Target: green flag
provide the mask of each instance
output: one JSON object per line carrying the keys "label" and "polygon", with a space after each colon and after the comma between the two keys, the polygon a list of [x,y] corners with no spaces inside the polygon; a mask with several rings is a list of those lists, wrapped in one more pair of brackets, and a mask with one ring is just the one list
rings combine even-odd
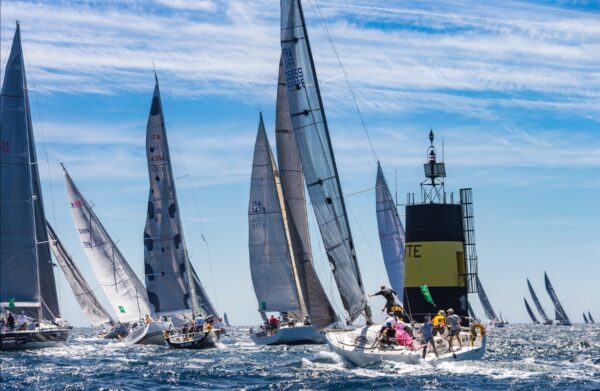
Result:
{"label": "green flag", "polygon": [[15,298],[10,298],[8,304],[8,308],[12,311],[14,311],[16,307],[15,302]]}
{"label": "green flag", "polygon": [[435,304],[431,295],[429,289],[427,285],[423,285],[419,287],[422,294],[426,301],[435,306]]}
{"label": "green flag", "polygon": [[125,308],[123,306],[119,306],[120,313],[124,313],[122,314],[126,313]]}

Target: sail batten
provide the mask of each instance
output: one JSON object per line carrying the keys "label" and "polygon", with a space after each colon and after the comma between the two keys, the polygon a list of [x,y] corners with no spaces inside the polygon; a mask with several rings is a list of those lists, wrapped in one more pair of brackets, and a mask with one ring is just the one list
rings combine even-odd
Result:
{"label": "sail batten", "polygon": [[281,0],[281,37],[282,59],[285,70],[290,116],[309,194],[319,227],[327,256],[333,272],[349,324],[363,312],[370,318],[367,302],[357,261],[342,191],[322,101],[301,5],[299,0]]}
{"label": "sail batten", "polygon": [[155,76],[155,87],[147,124],[146,141],[146,150],[150,185],[146,225],[144,231],[144,258],[146,287],[153,314],[169,314],[193,311],[205,315],[218,315],[190,261],[185,244],[172,168],[158,81]]}
{"label": "sail batten", "polygon": [[68,200],[70,204],[73,220],[83,248],[95,274],[119,321],[125,323],[138,321],[151,312],[150,311],[144,286],[135,274],[87,201],[78,189],[64,166],[63,167]]}
{"label": "sail batten", "polygon": [[376,183],[376,208],[378,225],[380,242],[385,266],[391,286],[396,292],[401,303],[403,302],[404,280],[405,233],[393,198],[389,189],[380,165],[378,164],[377,178]]}
{"label": "sail batten", "polygon": [[477,276],[476,280],[478,293],[480,300],[486,316],[490,321],[499,320],[490,302],[488,297],[478,276]]}
{"label": "sail batten", "polygon": [[249,248],[251,276],[260,311],[294,312],[299,313],[302,309],[298,287],[298,282],[294,275],[289,235],[286,231],[282,201],[281,186],[278,187],[278,174],[266,133],[261,115],[255,144],[252,171],[248,214],[249,230]]}
{"label": "sail batten", "polygon": [[276,107],[276,144],[279,173],[284,194],[287,217],[296,269],[299,276],[301,290],[305,307],[311,318],[313,326],[318,330],[337,322],[337,317],[326,294],[314,268],[311,248],[304,185],[303,172],[290,115],[283,63],[280,58]]}
{"label": "sail batten", "polygon": [[108,312],[99,301],[91,288],[58,237],[50,223],[46,222],[46,226],[52,251],[72,290],[76,300],[87,317],[93,326],[104,324],[114,324],[114,321]]}

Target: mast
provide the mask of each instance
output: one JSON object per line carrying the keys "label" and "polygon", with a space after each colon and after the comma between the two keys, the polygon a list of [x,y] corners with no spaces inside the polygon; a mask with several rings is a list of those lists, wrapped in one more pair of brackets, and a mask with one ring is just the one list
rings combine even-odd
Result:
{"label": "mast", "polygon": [[311,199],[325,248],[346,313],[347,322],[351,324],[360,314],[364,314],[367,323],[371,323],[371,313],[367,301],[357,261],[345,204],[326,119],[301,4],[299,0],[281,0],[281,35],[282,57],[286,74],[290,114],[309,194]]}

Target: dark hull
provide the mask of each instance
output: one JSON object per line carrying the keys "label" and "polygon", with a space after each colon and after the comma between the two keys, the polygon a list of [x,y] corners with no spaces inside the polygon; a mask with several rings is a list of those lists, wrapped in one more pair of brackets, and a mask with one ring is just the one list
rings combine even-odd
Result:
{"label": "dark hull", "polygon": [[70,334],[70,329],[55,329],[57,330],[18,331],[12,332],[0,333],[0,350],[13,350],[50,347],[66,343]]}
{"label": "dark hull", "polygon": [[165,339],[170,347],[176,349],[206,349],[217,348],[216,344],[219,340],[223,330],[216,330],[212,332],[201,332],[193,333],[189,338],[184,338],[179,335],[167,336]]}

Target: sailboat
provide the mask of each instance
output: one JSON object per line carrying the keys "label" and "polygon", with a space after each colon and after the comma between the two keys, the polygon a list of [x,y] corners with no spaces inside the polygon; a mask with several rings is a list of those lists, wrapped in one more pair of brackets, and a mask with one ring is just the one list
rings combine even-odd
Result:
{"label": "sailboat", "polygon": [[50,245],[55,258],[70,286],[77,302],[88,319],[92,326],[102,326],[106,328],[114,327],[116,323],[108,312],[100,302],[69,254],[56,233],[54,229],[48,221],[46,225]]}
{"label": "sailboat", "polygon": [[224,322],[226,327],[231,327],[231,325],[228,318],[227,313],[225,313],[223,314]]}
{"label": "sailboat", "polygon": [[405,233],[397,211],[396,204],[389,189],[380,164],[378,163],[376,186],[376,209],[380,242],[385,266],[390,284],[397,294],[399,302],[403,304],[404,280]]}
{"label": "sailboat", "polygon": [[[285,193],[281,178],[273,157],[261,113],[254,152],[248,215],[249,223],[249,247],[251,274],[255,293],[260,306],[259,311],[263,320],[267,320],[266,312],[275,312],[284,315],[282,324],[265,323],[257,332],[251,331],[251,338],[255,343],[263,345],[326,343],[324,334],[316,332],[315,327],[327,326],[327,322],[335,322],[335,317],[310,261],[310,249],[307,255],[294,250],[292,238],[292,228],[298,236],[299,222],[293,218],[306,216],[303,193],[303,184],[300,166],[295,169],[298,189],[289,186]],[[278,139],[278,146],[289,145],[290,149],[280,149],[281,154],[295,154],[291,160],[299,163],[293,141],[293,132],[289,140]],[[283,105],[281,91],[285,92],[285,84],[280,84],[278,91],[278,129],[290,129],[281,125],[282,119],[280,109]],[[323,297],[320,302],[307,300],[311,290],[319,290]],[[279,163],[289,170],[289,157],[279,155]],[[302,206],[296,210],[296,216],[291,208],[294,201],[302,201]],[[306,282],[306,278],[314,278],[310,287]],[[280,65],[280,83],[284,73]],[[301,240],[296,240],[296,245],[302,245]],[[305,273],[310,267],[312,274]],[[285,197],[290,194],[288,203]],[[317,322],[313,328],[312,321]],[[304,227],[308,235],[308,227]],[[328,319],[322,318],[323,313]],[[311,305],[310,312],[307,304]],[[304,256],[309,259],[298,258]]]}
{"label": "sailboat", "polygon": [[[358,365],[364,365],[374,361],[387,360],[414,362],[420,360],[420,355],[408,349],[400,351],[383,351],[371,348],[379,327],[372,325],[372,318],[357,261],[344,200],[315,69],[302,8],[300,0],[281,0],[281,37],[282,57],[286,78],[290,115],[308,191],[324,245],[344,308],[344,320],[350,327],[361,315],[368,325],[352,330],[327,330],[326,335],[330,349]],[[456,354],[441,355],[440,360],[449,359],[469,359],[481,357],[485,350],[485,338],[481,345],[473,349],[464,349],[460,355]]]}
{"label": "sailboat", "polygon": [[584,311],[583,314],[584,324],[589,324],[589,321]]}
{"label": "sailboat", "polygon": [[552,325],[552,320],[548,318],[548,317],[545,312],[528,278],[527,281],[528,289],[529,291],[532,299],[535,306],[543,321],[542,324],[547,325]]}
{"label": "sailboat", "polygon": [[[73,221],[82,246],[94,273],[100,284],[112,308],[113,312],[117,314],[118,323],[115,327],[115,332],[109,332],[111,337],[123,334],[123,325],[133,328],[150,312],[146,293],[143,285],[110,236],[93,210],[91,206],[77,187],[65,166],[61,165],[63,169],[68,202],[70,206]],[[143,343],[152,344],[161,343],[155,338],[149,338]]]}
{"label": "sailboat", "polygon": [[146,287],[152,316],[162,318],[162,320],[151,322],[151,325],[162,324],[166,330],[171,325],[163,319],[170,318],[173,325],[178,326],[186,322],[194,323],[199,316],[207,324],[203,327],[197,327],[189,331],[188,327],[172,330],[165,334],[166,341],[171,348],[198,349],[215,347],[222,330],[217,328],[213,329],[207,325],[212,324],[218,319],[218,315],[190,262],[183,233],[172,168],[158,81],[155,74],[155,86],[147,125],[146,148],[150,187],[146,224],[144,232],[144,260]]}
{"label": "sailboat", "polygon": [[46,347],[65,343],[70,335],[70,327],[60,319],[60,312],[46,227],[43,201],[28,94],[19,23],[18,22],[6,68],[0,98],[0,301],[1,310],[19,315],[13,328],[4,327],[0,328],[0,350]]}
{"label": "sailboat", "polygon": [[539,324],[539,322],[536,317],[528,303],[525,297],[524,299],[524,303],[527,311],[531,319],[534,324]]}
{"label": "sailboat", "polygon": [[483,309],[486,316],[490,322],[490,325],[497,327],[504,327],[506,322],[502,320],[502,318],[497,316],[478,276],[477,276],[476,280],[478,293]]}
{"label": "sailboat", "polygon": [[596,323],[595,322],[593,318],[590,311],[588,311],[588,318],[590,323],[592,324]]}
{"label": "sailboat", "polygon": [[555,319],[557,325],[564,325],[568,326],[572,325],[572,324],[567,315],[559,300],[553,287],[546,273],[544,273],[545,283],[546,288],[547,292],[551,299],[555,310]]}

